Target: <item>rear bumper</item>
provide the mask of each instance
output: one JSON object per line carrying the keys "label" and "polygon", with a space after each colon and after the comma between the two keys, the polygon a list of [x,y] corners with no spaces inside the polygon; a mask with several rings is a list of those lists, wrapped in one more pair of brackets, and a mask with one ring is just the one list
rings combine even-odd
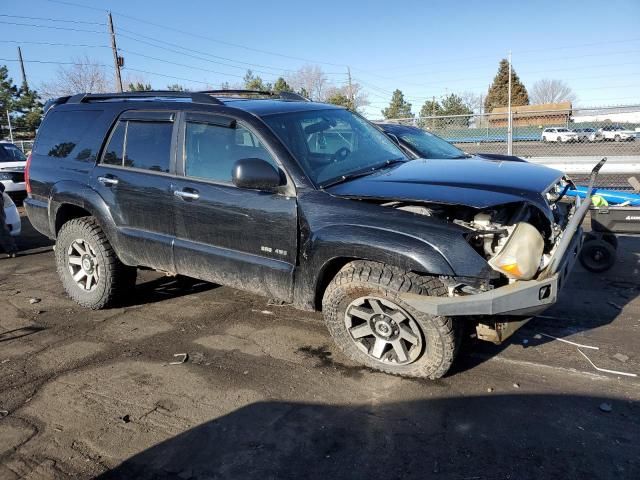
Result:
{"label": "rear bumper", "polygon": [[48,203],[30,198],[26,198],[23,203],[27,215],[31,224],[37,231],[50,238],[54,238],[49,221],[49,214]]}

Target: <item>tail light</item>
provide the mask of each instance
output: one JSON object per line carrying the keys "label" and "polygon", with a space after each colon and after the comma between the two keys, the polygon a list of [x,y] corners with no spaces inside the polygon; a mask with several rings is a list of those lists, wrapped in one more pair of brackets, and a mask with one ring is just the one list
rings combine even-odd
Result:
{"label": "tail light", "polygon": [[24,177],[26,186],[26,190],[27,194],[30,194],[31,192],[30,177],[29,173],[31,164],[32,157],[32,153],[30,153],[27,158],[27,159],[24,172]]}

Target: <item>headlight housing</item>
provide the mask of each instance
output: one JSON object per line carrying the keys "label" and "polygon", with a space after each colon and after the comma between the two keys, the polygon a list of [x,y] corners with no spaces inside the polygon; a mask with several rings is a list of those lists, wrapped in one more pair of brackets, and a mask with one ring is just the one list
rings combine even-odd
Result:
{"label": "headlight housing", "polygon": [[540,268],[544,246],[544,239],[538,230],[530,224],[525,222],[519,222],[515,227],[502,250],[490,259],[488,263],[494,269],[502,273],[511,279],[526,280],[532,279]]}

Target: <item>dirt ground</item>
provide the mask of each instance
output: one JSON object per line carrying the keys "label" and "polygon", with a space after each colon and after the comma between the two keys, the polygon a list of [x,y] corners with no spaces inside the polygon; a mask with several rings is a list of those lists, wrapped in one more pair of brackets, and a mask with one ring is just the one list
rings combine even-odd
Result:
{"label": "dirt ground", "polygon": [[[121,479],[268,479],[291,478],[366,479],[435,478],[469,480],[498,479],[577,479],[640,478],[640,378],[596,371],[574,346],[545,336],[549,335],[600,348],[583,350],[598,367],[640,375],[640,239],[620,238],[619,263],[607,274],[593,275],[577,267],[558,305],[525,326],[506,346],[467,342],[451,374],[438,381],[409,380],[369,371],[349,362],[333,345],[320,316],[270,304],[266,299],[206,283],[184,282],[143,271],[125,307],[95,312],[82,309],[65,296],[55,270],[53,255],[45,240],[33,232],[24,218],[25,235],[19,242],[25,256],[0,262],[0,479],[80,478]],[[186,363],[172,365],[179,353],[189,354]]]}

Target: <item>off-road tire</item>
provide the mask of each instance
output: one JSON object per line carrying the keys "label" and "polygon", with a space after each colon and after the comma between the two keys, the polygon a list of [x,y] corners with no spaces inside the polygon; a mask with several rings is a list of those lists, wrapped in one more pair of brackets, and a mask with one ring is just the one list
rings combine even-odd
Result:
{"label": "off-road tire", "polygon": [[[451,366],[457,352],[462,336],[458,320],[450,317],[432,316],[415,310],[400,299],[400,294],[406,292],[432,296],[444,296],[448,293],[445,286],[438,278],[420,275],[387,265],[369,261],[355,261],[348,264],[338,272],[325,291],[322,304],[324,317],[329,331],[337,345],[351,359],[370,368],[395,375],[436,379],[445,375]],[[365,296],[374,296],[393,302],[411,315],[418,325],[423,335],[423,347],[419,357],[411,363],[403,365],[395,365],[376,360],[360,349],[352,338],[345,323],[346,309],[353,300]]]}
{"label": "off-road tire", "polygon": [[[112,306],[135,286],[136,276],[137,271],[135,267],[126,266],[120,261],[103,231],[94,217],[80,217],[68,221],[61,227],[56,240],[55,256],[58,274],[69,297],[82,306],[96,310]],[[78,239],[82,239],[89,244],[95,253],[97,260],[98,279],[94,289],[90,291],[84,290],[75,282],[69,270],[68,259],[68,251],[71,244]]]}

